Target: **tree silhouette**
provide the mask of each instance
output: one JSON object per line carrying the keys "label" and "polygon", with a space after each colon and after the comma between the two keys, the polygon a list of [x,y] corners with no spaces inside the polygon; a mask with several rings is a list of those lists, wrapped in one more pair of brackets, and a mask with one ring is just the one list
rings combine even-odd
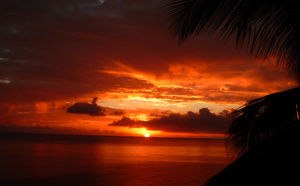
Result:
{"label": "tree silhouette", "polygon": [[[204,34],[209,34],[225,41],[231,37],[235,37],[236,45],[237,48],[245,48],[249,54],[254,56],[260,59],[274,62],[277,66],[283,68],[300,81],[300,14],[299,7],[296,0],[170,0],[165,4],[167,17],[166,19],[170,24],[170,28],[173,32],[174,36],[180,43],[192,36]],[[295,131],[298,131],[300,123],[299,119],[300,95],[300,88],[295,88],[290,90],[272,94],[261,98],[250,101],[233,113],[234,119],[228,130],[227,141],[231,144],[233,149],[236,153],[238,159],[222,171],[209,180],[205,185],[269,185],[281,183],[282,184],[296,184],[300,185],[300,178],[296,170],[300,164],[298,158],[299,153],[297,147],[300,142]]]}

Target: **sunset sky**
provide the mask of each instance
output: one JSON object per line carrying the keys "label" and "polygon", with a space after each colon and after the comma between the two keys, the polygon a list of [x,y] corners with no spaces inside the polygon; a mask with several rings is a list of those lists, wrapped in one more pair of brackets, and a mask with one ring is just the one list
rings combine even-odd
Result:
{"label": "sunset sky", "polygon": [[226,131],[229,121],[226,116],[231,110],[239,107],[248,100],[296,87],[296,82],[284,72],[269,63],[260,61],[250,56],[242,49],[236,50],[233,39],[225,43],[205,36],[191,38],[179,45],[177,41],[171,37],[162,7],[163,0],[26,0],[6,0],[1,3],[0,12],[0,112],[0,132],[20,132],[136,136],[142,136],[148,132],[150,136],[167,137],[221,137]]}

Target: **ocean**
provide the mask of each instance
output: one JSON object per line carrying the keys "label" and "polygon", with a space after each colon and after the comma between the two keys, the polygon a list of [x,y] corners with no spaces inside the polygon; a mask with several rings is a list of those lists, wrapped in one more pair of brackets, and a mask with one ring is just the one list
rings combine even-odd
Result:
{"label": "ocean", "polygon": [[0,185],[201,185],[212,176],[227,166],[231,161],[227,154],[224,140],[200,139],[155,138],[133,137],[86,136],[66,135],[36,134],[0,134]]}

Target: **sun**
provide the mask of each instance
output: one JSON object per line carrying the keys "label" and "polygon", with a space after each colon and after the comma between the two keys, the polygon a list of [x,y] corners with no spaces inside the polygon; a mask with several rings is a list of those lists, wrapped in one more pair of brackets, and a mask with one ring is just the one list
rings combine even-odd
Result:
{"label": "sun", "polygon": [[146,138],[150,137],[150,136],[147,132],[145,135]]}

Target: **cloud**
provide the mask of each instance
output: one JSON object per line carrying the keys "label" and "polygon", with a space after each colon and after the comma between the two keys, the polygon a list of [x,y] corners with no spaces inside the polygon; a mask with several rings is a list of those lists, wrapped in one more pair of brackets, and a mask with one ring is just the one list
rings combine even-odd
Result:
{"label": "cloud", "polygon": [[102,107],[97,105],[96,102],[98,98],[96,97],[95,97],[92,102],[92,104],[84,102],[80,102],[76,103],[67,109],[67,112],[70,113],[84,114],[88,114],[92,116],[106,116],[105,111]]}
{"label": "cloud", "polygon": [[167,132],[175,132],[198,133],[217,133],[224,134],[228,127],[230,121],[228,117],[228,112],[224,111],[220,114],[215,114],[210,112],[209,108],[203,108],[199,110],[199,114],[194,113],[189,111],[186,115],[175,114],[171,114],[167,116],[163,116],[158,119],[154,119],[147,121],[136,121],[129,118],[128,117],[124,117],[120,120],[112,123],[107,126],[138,128],[144,127],[150,130],[155,130]]}
{"label": "cloud", "polygon": [[[30,0],[25,3],[21,1],[15,2],[5,1],[0,12],[0,17],[4,18],[0,30],[1,48],[0,55],[2,66],[0,70],[0,102],[9,104],[14,103],[29,103],[61,100],[71,101],[84,95],[96,94],[105,99],[126,99],[130,97],[152,98],[172,102],[197,102],[232,103],[239,104],[244,101],[275,92],[291,88],[296,84],[287,84],[293,81],[277,71],[256,64],[253,59],[241,52],[237,52],[233,43],[229,41],[226,46],[215,41],[202,37],[192,38],[179,47],[175,41],[168,39],[167,28],[161,22],[161,13],[159,12],[160,0],[146,1],[124,1],[114,0],[106,1],[80,0],[76,1],[64,0],[57,2],[48,0],[38,1]],[[227,91],[219,91],[221,87],[226,87]],[[80,103],[77,107],[84,107]]]}
{"label": "cloud", "polygon": [[110,114],[112,115],[121,116],[119,115],[124,115],[125,113],[125,112],[121,110],[117,110],[112,113]]}

